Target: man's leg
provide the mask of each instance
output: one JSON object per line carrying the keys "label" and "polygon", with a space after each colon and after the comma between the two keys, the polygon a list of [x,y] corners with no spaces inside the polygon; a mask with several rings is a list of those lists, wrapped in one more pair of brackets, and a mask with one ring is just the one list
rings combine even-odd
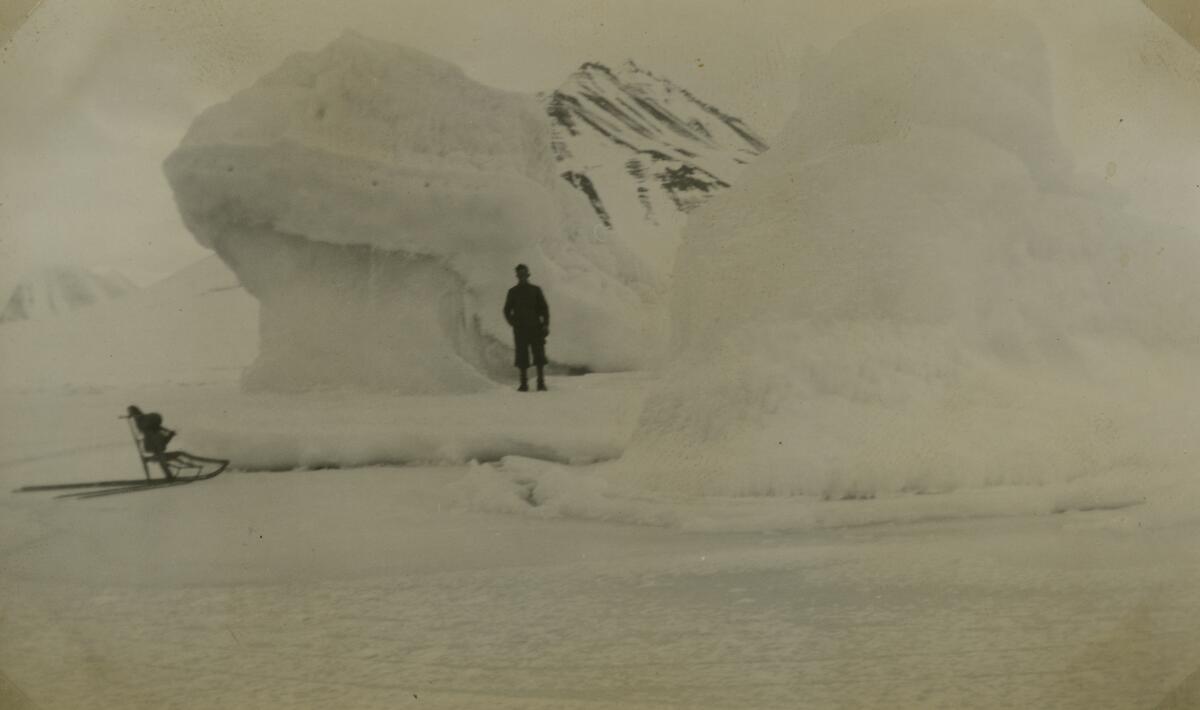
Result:
{"label": "man's leg", "polygon": [[515,366],[520,370],[520,383],[517,391],[528,392],[527,370],[529,366],[529,351],[530,341],[518,330],[514,329],[515,359]]}
{"label": "man's leg", "polygon": [[547,387],[544,378],[544,366],[547,361],[545,355],[544,343],[545,341],[541,339],[533,340],[532,347],[537,376],[537,387],[538,391],[547,391]]}

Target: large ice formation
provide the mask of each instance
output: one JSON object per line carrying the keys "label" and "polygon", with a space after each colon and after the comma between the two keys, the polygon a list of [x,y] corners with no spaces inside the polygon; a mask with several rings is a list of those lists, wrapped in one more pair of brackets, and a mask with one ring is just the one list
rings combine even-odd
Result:
{"label": "large ice formation", "polygon": [[352,385],[412,392],[465,392],[493,386],[488,374],[512,376],[509,336],[500,311],[515,263],[526,262],[550,298],[553,317],[550,352],[557,364],[599,370],[641,367],[653,340],[654,265],[625,243],[610,239],[585,198],[557,173],[548,117],[536,98],[490,89],[469,79],[456,67],[423,54],[348,33],[320,52],[296,55],[248,89],[201,114],[164,166],[184,221],[198,240],[219,253],[262,304],[260,356],[247,375],[247,383],[276,389],[299,389],[324,385]]}
{"label": "large ice formation", "polygon": [[692,214],[676,265],[670,367],[659,390],[650,396],[634,440],[614,472],[655,489],[685,494],[867,496],[890,491],[934,491],[962,486],[1068,480],[1093,474],[1140,479],[1185,462],[1197,427],[1200,326],[1200,258],[1197,237],[1123,214],[1118,196],[1078,180],[1055,127],[1047,55],[1037,28],[1020,17],[974,3],[891,14],[846,37],[803,80],[804,105],[767,153],[747,169],[735,187]]}

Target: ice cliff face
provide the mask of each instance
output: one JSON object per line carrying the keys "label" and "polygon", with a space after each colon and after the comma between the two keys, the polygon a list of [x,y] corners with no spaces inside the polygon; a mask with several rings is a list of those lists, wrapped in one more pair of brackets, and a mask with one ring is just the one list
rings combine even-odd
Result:
{"label": "ice cliff face", "polygon": [[550,298],[554,323],[550,351],[556,364],[602,370],[642,365],[655,327],[644,305],[655,297],[655,265],[617,240],[603,238],[604,228],[584,197],[563,179],[552,149],[551,127],[536,98],[494,90],[472,81],[453,66],[429,56],[348,33],[320,52],[296,55],[248,89],[201,114],[164,166],[183,219],[198,240],[218,252],[262,304],[261,355],[247,377],[247,384],[279,389],[350,385],[413,392],[465,392],[493,386],[492,377],[511,377],[510,335],[500,313],[515,263],[525,262]]}
{"label": "ice cliff face", "polygon": [[674,272],[673,343],[663,384],[647,401],[638,432],[618,470],[640,485],[684,494],[869,496],[1010,483],[1058,482],[1096,476],[1132,486],[1150,472],[1189,471],[1190,432],[1200,421],[1196,366],[1200,335],[1200,238],[1129,217],[1120,210],[1120,196],[1079,181],[1055,128],[1047,58],[1038,30],[1020,17],[976,2],[891,14],[843,39],[803,80],[805,101],[768,153],[746,170],[739,184],[692,214]]}
{"label": "ice cliff face", "polygon": [[[557,90],[543,97],[552,124],[553,148],[559,173],[587,198],[600,220],[617,235],[635,235],[649,230],[660,234],[676,234],[688,213],[728,187],[745,166],[768,148],[765,141],[741,121],[706,103],[665,78],[659,77],[629,61],[615,70],[598,63],[586,63]],[[648,248],[662,247],[668,263],[678,242],[662,238]]]}
{"label": "ice cliff face", "polygon": [[77,267],[57,266],[39,269],[22,279],[13,289],[0,315],[0,322],[40,319],[57,316],[98,303],[121,297],[136,288],[130,281],[120,274],[110,272],[106,273]]}

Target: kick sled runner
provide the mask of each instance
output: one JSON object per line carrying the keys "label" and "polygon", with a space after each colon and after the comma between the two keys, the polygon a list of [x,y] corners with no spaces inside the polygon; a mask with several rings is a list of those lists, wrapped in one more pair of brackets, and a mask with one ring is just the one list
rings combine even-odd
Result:
{"label": "kick sled runner", "polygon": [[[183,485],[213,478],[223,472],[230,465],[228,460],[198,456],[184,451],[167,451],[167,446],[176,433],[162,426],[162,416],[156,413],[144,413],[135,406],[129,406],[127,415],[120,418],[128,420],[131,435],[141,463],[144,478],[24,486],[15,492],[59,492],[58,498],[90,498]],[[153,477],[151,473],[152,464],[162,471],[162,478]]]}

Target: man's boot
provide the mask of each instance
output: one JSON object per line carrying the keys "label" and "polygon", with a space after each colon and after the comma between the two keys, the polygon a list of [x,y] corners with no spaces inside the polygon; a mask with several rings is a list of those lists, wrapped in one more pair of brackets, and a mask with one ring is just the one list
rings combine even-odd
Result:
{"label": "man's boot", "polygon": [[520,369],[520,384],[517,391],[523,392],[528,392],[527,369]]}
{"label": "man's boot", "polygon": [[547,387],[545,383],[543,370],[542,366],[538,366],[537,371],[537,391],[547,391]]}

